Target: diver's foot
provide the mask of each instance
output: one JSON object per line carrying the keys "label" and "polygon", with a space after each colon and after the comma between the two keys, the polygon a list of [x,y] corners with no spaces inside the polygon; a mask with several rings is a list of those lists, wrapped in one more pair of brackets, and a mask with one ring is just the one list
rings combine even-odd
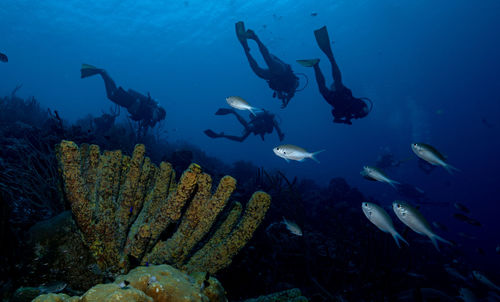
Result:
{"label": "diver's foot", "polygon": [[241,21],[240,21],[235,24],[236,34],[238,39],[242,45],[244,49],[244,50],[248,52],[250,49],[247,42],[247,35],[245,30],[245,26],[243,22]]}
{"label": "diver's foot", "polygon": [[231,109],[224,108],[220,108],[220,110],[219,108],[215,114],[216,115],[225,115],[230,114],[235,112]]}
{"label": "diver's foot", "polygon": [[213,138],[217,138],[222,136],[220,135],[224,135],[222,134],[224,133],[218,134],[209,129],[205,130],[204,132],[208,137]]}
{"label": "diver's foot", "polygon": [[253,30],[249,29],[246,32],[246,38],[249,39],[253,40],[257,40],[257,36]]}
{"label": "diver's foot", "polygon": [[316,58],[314,59],[309,59],[297,60],[295,61],[304,67],[312,67],[319,63],[320,59]]}

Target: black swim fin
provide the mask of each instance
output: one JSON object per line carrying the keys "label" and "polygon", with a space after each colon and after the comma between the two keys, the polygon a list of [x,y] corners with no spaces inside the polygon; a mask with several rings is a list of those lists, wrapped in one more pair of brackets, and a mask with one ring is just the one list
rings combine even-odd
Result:
{"label": "black swim fin", "polygon": [[319,29],[314,31],[314,33],[317,43],[319,47],[325,54],[329,59],[333,59],[333,53],[330,44],[330,40],[326,26],[324,26]]}
{"label": "black swim fin", "polygon": [[319,63],[320,59],[316,59],[318,58],[314,59],[308,59],[296,60],[296,62],[305,67],[312,67],[317,64]]}
{"label": "black swim fin", "polygon": [[220,108],[220,110],[219,108],[215,114],[216,115],[225,115],[229,114],[234,113],[234,110],[225,108]]}
{"label": "black swim fin", "polygon": [[240,21],[235,24],[235,26],[236,34],[238,39],[246,51],[250,50],[249,49],[248,43],[247,40],[247,34],[245,28],[244,22],[242,21]]}
{"label": "black swim fin", "polygon": [[1,53],[0,54],[0,61],[3,62],[7,63],[8,62],[8,58],[5,54]]}
{"label": "black swim fin", "polygon": [[209,129],[205,130],[204,132],[208,137],[213,138],[217,138],[221,136],[217,134],[216,133]]}
{"label": "black swim fin", "polygon": [[94,66],[87,64],[82,64],[81,71],[81,78],[84,78],[89,77],[94,75],[99,74],[102,72],[102,69],[100,69]]}

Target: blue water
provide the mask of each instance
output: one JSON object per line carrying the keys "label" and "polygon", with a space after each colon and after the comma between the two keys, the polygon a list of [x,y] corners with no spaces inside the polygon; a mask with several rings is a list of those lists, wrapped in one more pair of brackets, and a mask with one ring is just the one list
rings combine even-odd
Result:
{"label": "blue water", "polygon": [[[88,114],[99,115],[111,107],[100,77],[80,79],[80,63],[89,63],[106,69],[118,85],[151,94],[167,111],[165,139],[187,141],[228,162],[244,159],[269,169],[279,169],[289,175],[312,179],[325,186],[332,177],[343,177],[367,196],[373,196],[386,206],[398,197],[390,186],[366,181],[359,174],[363,165],[372,165],[386,147],[400,159],[412,157],[399,168],[388,171],[391,177],[421,187],[435,201],[460,202],[471,208],[472,216],[484,223],[482,228],[470,227],[452,218],[453,208],[423,207],[422,211],[428,219],[443,222],[454,231],[447,236],[470,249],[481,244],[489,255],[488,262],[500,262],[493,250],[500,241],[498,233],[500,209],[499,198],[500,98],[498,92],[500,81],[500,34],[500,1],[429,1],[366,0],[348,1],[231,0],[223,1],[190,0],[186,1],[47,1],[3,0],[0,6],[0,51],[9,55],[9,64],[0,64],[0,95],[8,95],[17,84],[22,83],[21,97],[35,96],[44,106],[58,110],[63,118],[74,121]],[[319,155],[320,164],[310,161],[288,163],[273,154],[272,148],[280,143],[275,132],[264,140],[252,135],[243,143],[208,138],[202,131],[208,128],[238,135],[242,129],[232,116],[214,116],[218,107],[226,107],[225,96],[240,95],[253,105],[277,113],[286,136],[284,142],[299,145],[310,151],[327,150]],[[332,123],[331,108],[319,94],[312,71],[295,63],[296,59],[319,57],[328,82],[332,81],[327,60],[315,43],[313,30],[327,24],[345,85],[356,95],[373,99],[374,108],[367,118],[353,121],[351,126]],[[291,65],[295,72],[305,73],[310,80],[306,89],[296,94],[286,109],[282,109],[265,82],[253,73],[235,36],[234,23],[240,20],[254,30],[273,53]],[[448,156],[448,162],[462,170],[452,176],[439,167],[428,175],[420,170],[409,146],[413,141],[422,141],[433,145]],[[479,241],[468,241],[455,235],[461,231],[477,236]],[[257,46],[251,42],[252,53],[257,55]],[[493,128],[486,127],[483,118],[493,124]]]}

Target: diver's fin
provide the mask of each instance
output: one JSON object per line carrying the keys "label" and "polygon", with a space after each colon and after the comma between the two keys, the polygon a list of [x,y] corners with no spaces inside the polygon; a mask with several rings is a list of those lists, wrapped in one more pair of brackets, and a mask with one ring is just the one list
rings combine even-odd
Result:
{"label": "diver's fin", "polygon": [[244,49],[248,51],[249,49],[247,41],[247,36],[244,23],[243,21],[240,21],[235,24],[235,26],[236,34],[238,39],[244,48]]}
{"label": "diver's fin", "polygon": [[333,59],[333,53],[331,49],[329,36],[328,33],[326,26],[324,26],[319,29],[314,31],[314,33],[317,43],[319,47],[331,61],[332,57]]}
{"label": "diver's fin", "polygon": [[304,67],[312,67],[317,64],[319,63],[320,59],[316,58],[317,59],[307,59],[297,60],[295,61]]}
{"label": "diver's fin", "polygon": [[216,115],[225,115],[230,114],[235,112],[231,109],[224,108],[220,108],[220,110],[219,108],[215,114]]}
{"label": "diver's fin", "polygon": [[82,64],[81,71],[81,78],[84,78],[98,74],[102,73],[102,69],[100,69],[94,66],[87,64]]}
{"label": "diver's fin", "polygon": [[0,53],[0,61],[3,62],[7,63],[8,62],[8,58],[7,55],[3,54],[4,53]]}
{"label": "diver's fin", "polygon": [[213,138],[217,138],[221,136],[217,134],[216,133],[209,129],[205,130],[204,132],[208,137]]}

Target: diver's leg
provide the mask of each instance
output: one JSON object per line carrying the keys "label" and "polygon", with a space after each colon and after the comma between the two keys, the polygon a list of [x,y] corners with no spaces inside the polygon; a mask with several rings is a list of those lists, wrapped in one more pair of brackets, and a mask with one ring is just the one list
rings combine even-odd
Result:
{"label": "diver's leg", "polygon": [[335,88],[338,90],[343,88],[341,73],[339,68],[336,62],[330,45],[330,41],[328,33],[326,26],[321,27],[320,29],[313,31],[318,45],[328,58],[331,64],[332,68],[332,74],[334,81]]}
{"label": "diver's leg", "polygon": [[271,78],[270,70],[264,69],[258,66],[258,65],[256,61],[249,52],[245,50],[245,54],[251,67],[255,74],[259,77],[267,80]]}
{"label": "diver's leg", "polygon": [[285,67],[281,61],[275,56],[270,53],[266,46],[265,46],[254,32],[248,29],[247,34],[249,39],[253,39],[257,44],[264,60],[269,67],[269,69],[274,70],[276,74],[277,73],[284,72]]}
{"label": "diver's leg", "polygon": [[327,88],[326,83],[324,76],[321,71],[321,70],[318,63],[313,66],[314,68],[315,75],[319,90],[322,95],[326,101],[330,103],[328,99],[329,98],[330,90]]}
{"label": "diver's leg", "polygon": [[250,133],[251,132],[245,129],[245,131],[242,136],[238,136],[228,135],[223,134],[219,135],[219,137],[223,137],[234,141],[243,142],[249,135]]}
{"label": "diver's leg", "polygon": [[109,76],[105,70],[102,70],[102,71],[98,73],[100,74],[104,82],[107,95],[108,99],[113,99],[116,95],[118,90],[116,85],[112,78]]}
{"label": "diver's leg", "polygon": [[240,115],[235,111],[233,109],[233,112],[232,112],[240,123],[241,123],[246,130],[248,127],[248,122]]}
{"label": "diver's leg", "polygon": [[331,58],[329,58],[331,64],[332,70],[332,76],[334,80],[335,89],[340,91],[341,90],[343,89],[342,78],[340,70],[332,54]]}

